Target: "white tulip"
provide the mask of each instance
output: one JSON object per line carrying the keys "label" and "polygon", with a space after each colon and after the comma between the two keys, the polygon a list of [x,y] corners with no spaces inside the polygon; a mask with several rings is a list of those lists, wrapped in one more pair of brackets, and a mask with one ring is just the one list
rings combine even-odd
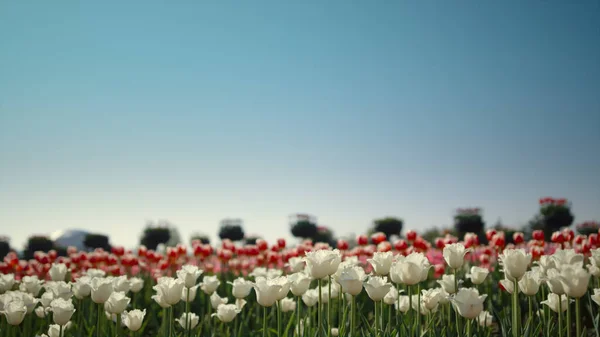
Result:
{"label": "white tulip", "polygon": [[232,285],[232,294],[235,298],[240,299],[247,297],[250,293],[252,289],[254,283],[241,277],[237,277],[233,282],[229,282],[227,283]]}
{"label": "white tulip", "polygon": [[152,288],[162,297],[162,298],[167,304],[172,305],[177,304],[181,299],[181,294],[184,287],[184,283],[182,280],[169,277],[162,277],[158,279],[158,284]]}
{"label": "white tulip", "polygon": [[61,263],[59,264],[55,263],[54,262],[48,272],[50,276],[52,281],[65,281],[65,277],[68,270],[66,265]]}
{"label": "white tulip", "polygon": [[24,276],[21,280],[21,282],[19,286],[19,289],[24,292],[27,292],[37,297],[42,287],[43,281],[39,280],[37,276]]}
{"label": "white tulip", "polygon": [[462,267],[464,263],[465,255],[473,249],[466,249],[462,243],[453,243],[446,245],[443,249],[443,255],[444,259],[450,268],[456,270]]}
{"label": "white tulip", "polygon": [[432,312],[436,312],[441,298],[443,295],[442,289],[438,288],[433,288],[431,289],[423,289],[421,292],[421,300],[426,309]]}
{"label": "white tulip", "polygon": [[226,304],[228,303],[228,298],[226,297],[222,298],[215,292],[210,296],[210,300],[212,308],[214,309],[218,309],[219,305]]}
{"label": "white tulip", "polygon": [[267,279],[259,276],[253,286],[255,290],[257,297],[257,302],[262,306],[269,307],[273,305],[278,300],[279,292],[282,290],[283,286],[280,282],[275,281],[275,279]]}
{"label": "white tulip", "polygon": [[29,314],[32,313],[35,308],[35,307],[40,300],[35,298],[34,296],[28,293],[21,292],[17,292],[19,295],[19,299],[22,300],[27,308],[27,311]]}
{"label": "white tulip", "polygon": [[581,298],[586,294],[590,278],[590,274],[584,269],[579,266],[573,265],[565,265],[563,269],[561,270],[560,279],[566,294],[570,297],[575,298]]}
{"label": "white tulip", "polygon": [[136,277],[132,277],[129,281],[130,281],[131,290],[133,293],[137,293],[143,289],[144,284],[144,280],[140,278]]}
{"label": "white tulip", "polygon": [[413,252],[407,256],[398,255],[396,260],[392,265],[390,271],[390,277],[394,283],[402,283],[408,285],[414,285],[428,278],[428,272],[431,266],[427,258],[421,253],[417,253]]}
{"label": "white tulip", "polygon": [[102,270],[98,269],[90,268],[85,271],[85,275],[86,275],[93,279],[96,278],[104,278],[106,274],[106,272]]}
{"label": "white tulip", "polygon": [[151,296],[151,300],[152,299],[162,308],[168,308],[172,306],[166,302],[161,293],[157,293],[157,294]]}
{"label": "white tulip", "polygon": [[180,268],[182,269],[177,270],[177,277],[184,282],[186,288],[190,288],[196,285],[198,277],[204,272],[194,265],[185,265]]}
{"label": "white tulip", "polygon": [[557,313],[566,311],[568,306],[568,300],[566,296],[558,295],[554,293],[549,293],[548,296],[547,300],[541,302],[539,303],[547,305],[551,310],[552,310]]}
{"label": "white tulip", "polygon": [[308,307],[312,307],[318,303],[318,289],[308,289],[302,296],[303,303]]}
{"label": "white tulip", "polygon": [[217,309],[217,313],[214,313],[210,316],[212,317],[216,316],[221,322],[226,323],[233,321],[236,316],[240,311],[240,309],[234,304],[221,304]]}
{"label": "white tulip", "polygon": [[287,312],[294,311],[296,306],[296,303],[293,299],[289,298],[285,298],[279,301],[281,311],[283,312]]}
{"label": "white tulip", "polygon": [[[506,278],[499,281],[499,282],[509,294],[513,294],[514,290],[514,282]],[[520,292],[520,289],[519,290]]]}
{"label": "white tulip", "polygon": [[520,291],[524,294],[528,296],[532,296],[536,294],[539,290],[540,285],[542,282],[542,276],[540,272],[532,270],[526,272],[518,283]]}
{"label": "white tulip", "polygon": [[383,300],[385,304],[390,305],[392,305],[396,304],[399,295],[397,289],[393,287],[391,287],[387,294],[385,296]]}
{"label": "white tulip", "polygon": [[72,297],[71,284],[63,281],[48,281],[44,286],[44,287],[47,291],[51,291],[54,295],[55,298],[62,298],[66,300],[70,299]]}
{"label": "white tulip", "polygon": [[334,337],[340,336],[339,335],[339,329],[337,328],[331,328],[331,335]]}
{"label": "white tulip", "polygon": [[91,281],[92,279],[88,276],[83,276],[79,278],[78,278],[75,283],[73,283],[72,289],[74,296],[78,299],[83,299],[91,294]]}
{"label": "white tulip", "polygon": [[203,280],[201,284],[201,289],[205,294],[210,295],[215,292],[218,288],[220,284],[220,282],[217,276],[204,276]]}
{"label": "white tulip", "polygon": [[389,252],[375,252],[372,259],[367,260],[373,267],[375,273],[380,276],[384,276],[388,275],[393,261],[394,256],[392,252],[388,251]]}
{"label": "white tulip", "polygon": [[270,269],[268,269],[267,272],[266,278],[275,278],[279,277],[283,275],[283,270],[274,268]]}
{"label": "white tulip", "polygon": [[363,283],[366,279],[366,275],[362,267],[356,266],[348,266],[342,270],[339,280],[343,292],[356,296],[361,292],[363,287]]}
{"label": "white tulip", "polygon": [[253,269],[253,270],[250,274],[249,272],[249,276],[256,278],[261,277],[267,278],[267,269],[263,267],[257,267]]}
{"label": "white tulip", "polygon": [[91,297],[93,302],[96,303],[101,304],[105,303],[108,299],[113,290],[113,285],[111,280],[104,278],[97,277],[92,279],[91,286]]}
{"label": "white tulip", "polygon": [[113,291],[116,292],[122,292],[127,293],[131,289],[131,285],[129,280],[128,280],[127,276],[118,276],[120,277],[115,277],[112,279],[113,283]]}
{"label": "white tulip", "polygon": [[563,295],[565,294],[565,290],[561,281],[561,275],[559,270],[553,268],[548,270],[547,271],[545,280],[547,285],[551,292],[556,294],[559,295]]}
{"label": "white tulip", "polygon": [[482,310],[477,319],[478,323],[481,327],[491,327],[493,323],[493,316],[489,312],[484,310],[483,312]]}
{"label": "white tulip", "polygon": [[527,270],[531,262],[532,256],[530,253],[526,253],[523,249],[505,249],[502,254],[499,255],[499,259],[504,271],[506,276],[510,281],[515,279],[520,280]]}
{"label": "white tulip", "polygon": [[534,262],[540,268],[543,275],[547,275],[546,274],[549,269],[556,268],[555,262],[554,261],[551,256],[552,255],[541,255],[539,261]]}
{"label": "white tulip", "polygon": [[3,312],[9,325],[20,325],[24,318],[27,313],[27,308],[22,301],[17,299],[10,302],[4,306]]}
{"label": "white tulip", "polygon": [[596,288],[594,289],[593,290],[593,295],[591,295],[591,299],[597,304],[600,305],[600,289]]}
{"label": "white tulip", "polygon": [[112,292],[107,301],[104,303],[104,307],[107,312],[111,314],[121,314],[127,307],[130,301],[130,298],[126,296],[124,292]]}
{"label": "white tulip", "polygon": [[236,299],[235,304],[238,308],[241,311],[243,308],[247,303],[247,301],[243,299]]}
{"label": "white tulip", "polygon": [[34,311],[37,317],[41,318],[45,318],[47,314],[45,308],[42,306],[37,306]]}
{"label": "white tulip", "polygon": [[[48,337],[63,337],[61,336],[60,335],[60,326],[57,324],[50,324],[47,333],[48,333]],[[43,337],[46,335],[42,335],[42,337]]]}
{"label": "white tulip", "polygon": [[381,301],[386,295],[390,290],[393,285],[387,282],[387,277],[374,276],[369,278],[368,282],[365,282],[364,287],[367,293],[372,300],[376,302]]}
{"label": "white tulip", "polygon": [[292,273],[296,273],[300,272],[304,269],[305,265],[303,258],[297,257],[291,257],[286,265],[287,266],[289,267]]}
{"label": "white tulip", "polygon": [[43,293],[40,299],[40,303],[41,303],[43,307],[49,307],[51,302],[55,298],[53,293],[50,291],[48,291]]}
{"label": "white tulip", "polygon": [[461,288],[457,293],[451,300],[454,307],[462,317],[469,319],[473,319],[477,317],[483,310],[483,303],[488,295],[480,295],[476,288]]}
{"label": "white tulip", "polygon": [[182,290],[181,297],[181,301],[186,302],[193,302],[195,299],[199,285],[196,285],[196,286],[189,288],[185,288],[185,286]]}
{"label": "white tulip", "polygon": [[146,313],[146,309],[143,310],[135,309],[131,311],[124,311],[122,317],[122,322],[129,330],[134,332],[139,330],[141,327]]}
{"label": "white tulip", "polygon": [[469,277],[474,285],[478,285],[483,283],[488,275],[489,273],[489,269],[476,266],[472,266],[468,275],[467,273],[467,277]]}
{"label": "white tulip", "polygon": [[332,250],[321,250],[306,252],[304,260],[306,262],[308,271],[313,279],[321,279],[332,275],[336,272],[338,267],[341,262],[341,253],[336,249]]}
{"label": "white tulip", "polygon": [[0,274],[0,294],[1,294],[7,291],[11,290],[15,282],[14,275],[14,274],[10,273],[12,274]]}
{"label": "white tulip", "polygon": [[311,283],[311,279],[308,275],[303,272],[297,272],[287,277],[291,285],[290,289],[294,296],[300,296],[304,294],[308,289]]}
{"label": "white tulip", "polygon": [[556,267],[558,269],[565,265],[582,267],[584,262],[584,258],[583,254],[576,253],[574,249],[560,249],[556,251],[551,256],[552,261],[553,260]]}
{"label": "white tulip", "polygon": [[52,312],[52,316],[55,324],[62,325],[60,326],[67,324],[71,318],[75,311],[74,305],[71,300],[65,300],[61,298],[57,298],[52,301],[50,305]]}
{"label": "white tulip", "polygon": [[395,303],[396,309],[397,310],[401,311],[403,313],[407,313],[410,308],[410,304],[409,297],[406,295],[400,295],[399,298],[399,300]]}
{"label": "white tulip", "polygon": [[180,318],[176,319],[175,321],[179,323],[181,327],[185,330],[188,330],[188,325],[190,330],[194,329],[197,325],[199,321],[199,317],[196,314],[192,313],[186,314],[188,313],[183,313]]}
{"label": "white tulip", "polygon": [[444,290],[446,292],[449,294],[453,294],[457,292],[455,281],[455,275],[451,274],[444,274],[440,280],[437,280],[437,282]]}

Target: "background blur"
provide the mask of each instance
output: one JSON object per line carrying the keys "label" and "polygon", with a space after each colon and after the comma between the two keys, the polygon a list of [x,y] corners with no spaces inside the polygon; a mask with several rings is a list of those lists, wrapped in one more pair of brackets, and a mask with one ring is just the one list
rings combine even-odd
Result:
{"label": "background blur", "polygon": [[108,1],[94,3],[2,1],[0,9],[0,234],[11,238],[11,245],[21,249],[29,236],[67,229],[81,229],[108,235],[112,244],[136,246],[147,221],[165,219],[176,225],[185,243],[195,231],[216,239],[221,219],[242,218],[245,234],[257,234],[270,241],[290,235],[288,215],[306,211],[338,235],[365,233],[375,217],[394,216],[404,220],[404,230],[451,226],[455,208],[481,206],[486,224],[501,222],[509,226],[523,226],[536,214],[540,196],[568,197],[576,222],[600,218],[600,1],[551,1],[431,2],[263,1],[185,1],[174,4]]}

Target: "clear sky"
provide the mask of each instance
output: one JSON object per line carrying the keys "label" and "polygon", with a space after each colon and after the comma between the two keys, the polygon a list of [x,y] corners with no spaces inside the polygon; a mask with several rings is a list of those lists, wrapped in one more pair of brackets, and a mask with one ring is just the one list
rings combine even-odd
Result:
{"label": "clear sky", "polygon": [[194,230],[216,235],[219,220],[227,216],[244,218],[246,233],[258,233],[269,239],[289,235],[287,216],[296,212],[309,212],[338,234],[363,232],[374,218],[390,215],[404,218],[407,229],[449,224],[455,207],[480,206],[489,225],[499,218],[507,225],[523,224],[535,214],[539,196],[567,197],[572,200],[576,221],[600,219],[600,1],[256,1],[192,1],[0,2],[0,234],[11,236],[13,246],[21,247],[29,234],[49,233],[56,229],[79,228],[109,234],[113,243],[134,246],[147,219],[168,219],[177,224],[185,239]]}

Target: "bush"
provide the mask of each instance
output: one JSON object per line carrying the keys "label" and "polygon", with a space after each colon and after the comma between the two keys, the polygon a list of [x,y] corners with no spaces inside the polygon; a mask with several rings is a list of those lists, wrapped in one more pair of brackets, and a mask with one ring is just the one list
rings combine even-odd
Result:
{"label": "bush", "polygon": [[291,228],[291,232],[294,237],[305,239],[314,238],[317,234],[317,225],[313,223],[308,220],[302,220],[293,224]]}
{"label": "bush", "polygon": [[85,237],[83,244],[88,248],[91,249],[101,248],[107,251],[110,251],[111,247],[108,236],[100,234],[87,234]]}
{"label": "bush", "polygon": [[10,245],[8,239],[6,239],[2,238],[1,240],[0,238],[0,260],[4,258],[11,250]]}
{"label": "bush", "polygon": [[190,238],[191,242],[196,241],[196,240],[203,244],[210,244],[210,239],[208,235],[204,234],[195,234]]}
{"label": "bush", "polygon": [[139,244],[146,246],[148,249],[155,250],[160,243],[165,244],[169,241],[171,236],[169,227],[155,227],[147,226],[144,231],[141,239]]}
{"label": "bush", "polygon": [[458,237],[462,239],[466,233],[476,233],[480,238],[483,234],[485,224],[480,213],[480,208],[473,208],[469,209],[458,209],[456,214],[454,217],[454,224]]}
{"label": "bush", "polygon": [[374,220],[374,232],[381,232],[385,234],[388,240],[393,235],[400,236],[403,226],[403,220],[391,217],[385,217],[387,218],[378,219]]}
{"label": "bush", "polygon": [[47,252],[54,249],[54,244],[52,240],[45,236],[37,235],[35,236],[31,236],[28,240],[24,251],[23,256],[25,260],[33,259],[35,251]]}
{"label": "bush", "polygon": [[228,239],[232,241],[239,241],[243,239],[245,235],[244,231],[240,225],[222,225],[219,231],[219,236],[221,240]]}

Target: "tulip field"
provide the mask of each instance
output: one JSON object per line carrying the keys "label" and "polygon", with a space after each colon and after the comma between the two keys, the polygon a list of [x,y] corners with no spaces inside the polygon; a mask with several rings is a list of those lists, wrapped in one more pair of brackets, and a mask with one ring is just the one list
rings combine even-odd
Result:
{"label": "tulip field", "polygon": [[0,337],[27,336],[72,337],[141,336],[258,336],[395,336],[599,336],[598,318],[600,299],[600,251],[597,234],[576,235],[569,228],[553,234],[551,242],[545,242],[543,233],[533,232],[532,239],[526,242],[522,233],[515,233],[511,244],[505,244],[505,233],[489,230],[486,234],[488,243],[481,245],[477,235],[467,234],[461,239],[448,235],[429,243],[412,231],[407,232],[405,238],[390,243],[382,233],[358,237],[355,245],[339,239],[335,249],[326,244],[306,241],[291,246],[281,239],[271,244],[259,239],[254,245],[237,245],[227,239],[215,247],[195,241],[190,248],[183,245],[168,248],[163,254],[141,247],[132,252],[115,246],[109,251],[82,252],[70,246],[67,257],[57,257],[54,251],[36,252],[34,260],[24,261],[11,252],[0,265]]}

